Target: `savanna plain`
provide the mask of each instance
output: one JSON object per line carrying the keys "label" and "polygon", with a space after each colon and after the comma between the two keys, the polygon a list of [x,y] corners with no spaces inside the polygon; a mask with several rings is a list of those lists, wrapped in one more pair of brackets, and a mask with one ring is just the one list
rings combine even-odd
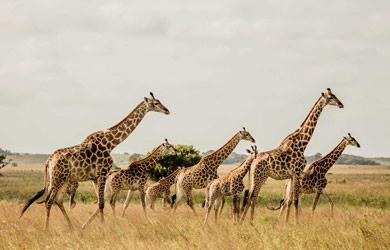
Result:
{"label": "savanna plain", "polygon": [[[242,225],[234,224],[232,220],[231,199],[227,199],[223,213],[216,224],[213,213],[207,225],[203,226],[205,211],[201,206],[205,190],[194,190],[197,216],[186,206],[184,198],[175,214],[162,207],[161,200],[156,206],[156,211],[147,209],[147,218],[144,216],[137,193],[133,197],[131,204],[124,217],[113,217],[109,203],[106,201],[104,225],[97,218],[86,230],[80,230],[81,226],[96,208],[93,186],[89,181],[81,184],[76,196],[77,206],[69,212],[75,230],[68,229],[66,222],[58,208],[52,209],[49,231],[43,231],[45,215],[45,205],[33,204],[23,216],[19,218],[23,202],[43,187],[43,165],[20,165],[14,168],[8,167],[1,170],[0,185],[0,249],[390,249],[390,163],[384,162],[379,166],[349,166],[335,165],[327,175],[328,181],[327,192],[335,203],[334,218],[331,217],[327,200],[321,197],[314,216],[310,215],[313,195],[305,195],[302,202],[303,209],[299,224],[295,226],[293,213],[287,226],[283,217],[278,220],[278,212],[268,210],[266,206],[276,207],[283,195],[285,182],[268,179],[260,194],[255,212],[255,219],[253,225],[249,224],[248,216]],[[235,165],[222,165],[219,169],[220,176],[226,175]],[[116,210],[120,213],[126,194],[122,192]],[[247,186],[247,176],[245,180]]]}

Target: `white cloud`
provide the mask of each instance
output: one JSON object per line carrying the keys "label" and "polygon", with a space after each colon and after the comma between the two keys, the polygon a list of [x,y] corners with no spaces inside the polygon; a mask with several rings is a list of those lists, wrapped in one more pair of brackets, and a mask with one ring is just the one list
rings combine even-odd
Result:
{"label": "white cloud", "polygon": [[[1,1],[0,6],[0,105],[0,111],[15,122],[4,124],[0,134],[4,147],[15,151],[50,152],[59,147],[75,144],[91,132],[111,126],[124,117],[149,91],[153,91],[171,110],[171,116],[155,114],[148,116],[130,138],[119,147],[119,151],[146,152],[166,137],[177,143],[193,144],[201,150],[216,149],[244,125],[257,139],[259,147],[266,150],[277,146],[282,139],[299,125],[321,92],[330,86],[346,105],[345,111],[332,108],[325,110],[307,153],[325,153],[333,148],[342,136],[350,130],[357,139],[362,138],[362,147],[358,153],[364,155],[389,155],[389,148],[385,142],[390,138],[389,119],[385,114],[389,112],[388,86],[390,59],[389,45],[390,3],[386,1],[345,0],[336,2],[322,1],[190,1],[173,0],[165,1]],[[241,143],[238,150],[243,151],[247,144]]]}

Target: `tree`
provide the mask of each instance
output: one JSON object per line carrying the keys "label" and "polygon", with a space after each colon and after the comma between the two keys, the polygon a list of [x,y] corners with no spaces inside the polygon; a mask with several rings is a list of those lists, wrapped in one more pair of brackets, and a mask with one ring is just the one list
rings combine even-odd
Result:
{"label": "tree", "polygon": [[161,178],[167,176],[173,172],[179,167],[183,166],[188,167],[192,166],[198,163],[202,159],[200,152],[191,145],[181,145],[179,144],[174,146],[177,151],[176,155],[172,153],[168,152],[164,153],[161,158],[153,169],[149,172],[149,176],[152,180],[157,181]]}
{"label": "tree", "polygon": [[[9,164],[11,163],[12,159],[8,159],[7,161],[5,160],[7,156],[6,154],[1,154],[0,157],[0,169],[4,168],[5,167]],[[0,175],[1,177],[1,173]]]}

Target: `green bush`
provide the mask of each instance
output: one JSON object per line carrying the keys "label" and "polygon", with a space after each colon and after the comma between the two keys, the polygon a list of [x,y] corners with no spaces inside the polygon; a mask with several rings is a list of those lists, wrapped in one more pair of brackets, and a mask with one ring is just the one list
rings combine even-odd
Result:
{"label": "green bush", "polygon": [[168,152],[164,153],[161,158],[153,169],[149,172],[149,176],[152,180],[157,181],[162,178],[167,176],[178,168],[182,166],[187,167],[192,166],[198,163],[202,159],[200,152],[191,145],[181,145],[179,144],[174,146],[177,151],[176,155]]}

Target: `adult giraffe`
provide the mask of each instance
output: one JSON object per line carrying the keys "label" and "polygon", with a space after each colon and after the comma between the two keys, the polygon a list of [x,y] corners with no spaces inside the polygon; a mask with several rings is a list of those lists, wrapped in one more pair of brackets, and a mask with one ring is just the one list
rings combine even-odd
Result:
{"label": "adult giraffe", "polygon": [[172,196],[172,201],[171,206],[176,211],[178,204],[182,197],[184,193],[187,197],[187,203],[196,215],[192,198],[192,188],[199,189],[207,187],[208,183],[214,179],[218,178],[217,169],[224,161],[233,151],[241,140],[246,140],[255,143],[255,139],[244,129],[238,132],[224,145],[216,151],[202,158],[199,163],[193,166],[184,169],[180,171],[176,178],[177,196],[176,194]]}
{"label": "adult giraffe", "polygon": [[[96,211],[100,210],[101,223],[105,221],[103,213],[104,205],[104,191],[107,175],[113,163],[113,159],[110,155],[111,151],[131,134],[144,117],[149,111],[160,112],[165,114],[169,114],[169,110],[158,100],[150,92],[151,98],[146,98],[127,116],[119,123],[105,131],[99,131],[90,135],[80,144],[67,148],[57,150],[50,156],[45,165],[45,169],[44,188],[28,201],[21,212],[21,216],[33,202],[41,197],[48,188],[48,193],[44,201],[46,208],[46,220],[45,229],[47,229],[49,224],[50,210],[54,202],[57,204],[64,216],[70,228],[72,228],[71,222],[63,206],[63,196],[67,186],[70,181],[74,181],[78,182],[92,180],[95,184],[95,190],[98,195],[98,207]],[[46,179],[49,171],[49,180]],[[46,184],[48,180],[48,187]]]}
{"label": "adult giraffe", "polygon": [[[251,216],[250,221],[253,222],[255,204],[260,190],[268,177],[278,180],[291,179],[293,188],[291,190],[295,208],[295,222],[298,223],[298,209],[299,177],[301,173],[306,165],[306,161],[304,156],[304,152],[312,136],[320,115],[326,105],[332,105],[337,106],[343,109],[343,105],[332,92],[329,87],[326,93],[321,93],[321,95],[299,128],[294,132],[286,137],[276,149],[269,151],[260,153],[252,164],[250,172],[250,193],[246,192],[243,203],[243,213],[239,223],[242,223],[250,206],[251,208]],[[287,206],[286,222],[288,221],[292,199],[289,199]]]}

